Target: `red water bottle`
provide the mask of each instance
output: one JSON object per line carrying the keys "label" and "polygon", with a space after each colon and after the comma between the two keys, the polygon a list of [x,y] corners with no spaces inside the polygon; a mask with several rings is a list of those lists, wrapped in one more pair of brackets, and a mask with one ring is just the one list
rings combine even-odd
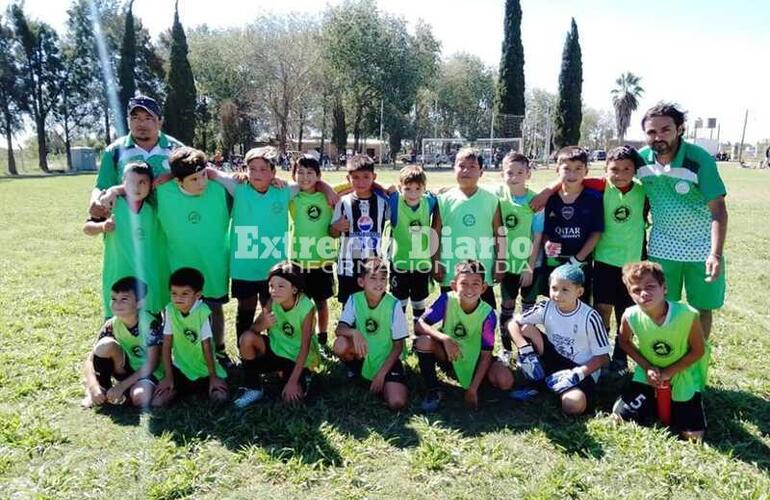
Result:
{"label": "red water bottle", "polygon": [[657,414],[660,421],[663,425],[669,426],[671,422],[671,384],[667,381],[661,384],[656,390]]}

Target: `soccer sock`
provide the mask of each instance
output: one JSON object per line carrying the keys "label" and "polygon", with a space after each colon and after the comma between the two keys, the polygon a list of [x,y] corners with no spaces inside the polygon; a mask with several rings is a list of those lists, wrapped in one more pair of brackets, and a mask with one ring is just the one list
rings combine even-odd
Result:
{"label": "soccer sock", "polygon": [[438,387],[438,380],[436,370],[436,359],[433,353],[418,352],[417,353],[420,370],[428,390],[430,390]]}
{"label": "soccer sock", "polygon": [[262,387],[261,372],[257,358],[249,360],[247,359],[242,359],[243,374],[244,386],[251,389],[261,389]]}
{"label": "soccer sock", "polygon": [[236,316],[236,326],[237,338],[239,339],[243,332],[249,329],[252,325],[254,321],[255,309],[249,309],[245,310],[239,309]]}
{"label": "soccer sock", "polygon": [[93,362],[93,366],[97,380],[101,388],[108,391],[112,386],[112,375],[114,370],[113,359],[92,355]]}
{"label": "soccer sock", "polygon": [[512,341],[509,333],[507,329],[508,322],[513,318],[514,313],[514,309],[502,306],[500,316],[500,335],[502,343],[504,350],[508,351],[512,351]]}
{"label": "soccer sock", "polygon": [[328,340],[328,333],[326,332],[318,332],[318,340],[320,344],[325,345],[327,344]]}
{"label": "soccer sock", "polygon": [[425,310],[425,300],[418,301],[412,301],[412,308],[414,320],[416,321],[424,314]]}

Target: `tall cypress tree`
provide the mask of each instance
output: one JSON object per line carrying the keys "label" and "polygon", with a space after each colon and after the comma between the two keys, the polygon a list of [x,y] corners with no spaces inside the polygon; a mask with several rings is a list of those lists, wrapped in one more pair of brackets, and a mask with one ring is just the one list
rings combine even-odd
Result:
{"label": "tall cypress tree", "polygon": [[[521,37],[521,22],[522,12],[519,0],[506,0],[504,27],[504,34],[497,92],[497,114],[524,115],[525,110],[524,52]],[[516,130],[504,132],[520,135],[520,127],[517,123]]]}
{"label": "tall cypress tree", "polygon": [[177,0],[175,7],[175,11],[170,52],[170,67],[167,79],[167,94],[164,117],[164,128],[166,132],[186,144],[192,144],[194,139],[195,123],[196,93],[193,74],[187,57],[188,47],[185,32],[179,20]]}
{"label": "tall cypress tree", "polygon": [[124,33],[121,45],[119,67],[118,71],[119,83],[119,96],[120,112],[123,113],[127,106],[129,99],[135,94],[136,88],[135,76],[136,58],[136,40],[132,8],[133,0],[129,0],[124,27]]}
{"label": "tall cypress tree", "polygon": [[554,137],[554,145],[558,148],[570,145],[577,145],[580,138],[580,128],[582,120],[582,62],[577,25],[573,17],[571,24],[571,29],[566,38],[563,52],[561,70],[559,78],[559,92],[557,104],[557,112]]}

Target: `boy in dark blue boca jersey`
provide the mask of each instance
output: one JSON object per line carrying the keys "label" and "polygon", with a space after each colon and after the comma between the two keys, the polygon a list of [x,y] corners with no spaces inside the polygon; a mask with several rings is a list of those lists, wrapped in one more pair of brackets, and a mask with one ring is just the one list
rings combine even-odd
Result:
{"label": "boy in dark blue boca jersey", "polygon": [[545,209],[544,248],[547,259],[546,275],[563,263],[570,263],[580,266],[586,276],[584,293],[580,298],[587,303],[591,294],[590,288],[593,251],[599,240],[604,229],[602,194],[595,190],[583,188],[583,180],[587,173],[588,154],[585,150],[576,146],[567,146],[557,152],[557,171],[561,185],[556,195],[549,198]]}

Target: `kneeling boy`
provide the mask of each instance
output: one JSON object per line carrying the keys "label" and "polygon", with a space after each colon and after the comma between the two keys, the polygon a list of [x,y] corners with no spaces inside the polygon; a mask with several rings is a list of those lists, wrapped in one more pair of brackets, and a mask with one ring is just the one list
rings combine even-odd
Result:
{"label": "kneeling boy", "polygon": [[455,278],[450,282],[451,291],[440,295],[416,324],[415,332],[418,336],[415,342],[421,372],[429,392],[421,405],[424,412],[435,412],[439,407],[442,397],[436,374],[436,363],[451,376],[455,377],[465,392],[465,403],[472,408],[478,407],[478,390],[485,377],[493,387],[509,390],[513,384],[513,375],[510,369],[492,356],[497,321],[493,307],[480,299],[487,289],[484,266],[477,261],[468,260],[457,264],[455,268]]}
{"label": "kneeling boy", "polygon": [[351,370],[371,382],[370,391],[376,394],[381,394],[388,407],[393,410],[400,410],[407,404],[408,396],[404,368],[400,360],[408,333],[406,318],[398,299],[386,291],[388,280],[388,269],[381,259],[373,258],[366,261],[358,278],[359,285],[364,289],[350,296],[345,305],[336,330],[337,339],[334,344],[334,352]]}

